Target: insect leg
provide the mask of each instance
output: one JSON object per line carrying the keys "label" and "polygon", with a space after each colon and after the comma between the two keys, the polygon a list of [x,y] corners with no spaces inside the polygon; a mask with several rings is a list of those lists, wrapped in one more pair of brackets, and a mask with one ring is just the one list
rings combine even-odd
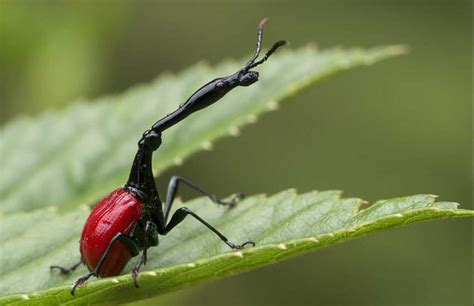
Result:
{"label": "insect leg", "polygon": [[[147,249],[149,248],[150,244],[154,246],[157,246],[159,241],[158,240],[158,234],[155,226],[153,222],[151,221],[147,221],[145,226],[144,235],[143,249],[142,256],[139,262],[134,268],[132,271],[132,276],[134,283],[135,287],[139,288],[137,280],[139,273],[139,271],[142,265],[146,265],[147,259]],[[150,237],[152,241],[150,243]]]}
{"label": "insect leg", "polygon": [[51,271],[52,270],[57,269],[59,270],[61,274],[66,275],[72,272],[79,266],[82,264],[83,264],[82,257],[80,261],[69,268],[61,267],[63,266],[54,265],[50,266]]}
{"label": "insect leg", "polygon": [[235,194],[230,200],[226,201],[219,199],[216,195],[209,192],[203,189],[192,182],[188,180],[178,176],[173,176],[170,181],[168,187],[166,201],[164,208],[165,223],[168,219],[169,215],[171,206],[176,196],[178,190],[178,186],[181,181],[183,183],[211,199],[214,203],[222,205],[226,205],[231,206],[235,204],[238,200],[243,198],[243,194],[239,193]]}
{"label": "insect leg", "polygon": [[251,241],[248,241],[242,244],[235,244],[229,241],[227,237],[226,237],[215,228],[199,216],[192,211],[186,207],[181,207],[175,211],[170,220],[168,224],[163,228],[158,228],[159,235],[165,235],[177,225],[183,221],[187,217],[185,216],[191,215],[205,226],[216,234],[223,242],[233,249],[243,249],[246,245],[250,245],[255,246],[255,242]]}
{"label": "insect leg", "polygon": [[132,238],[127,236],[120,232],[112,238],[106,250],[99,261],[94,271],[92,271],[84,276],[78,279],[75,283],[71,291],[71,294],[74,295],[76,288],[86,282],[89,278],[93,276],[98,277],[102,268],[111,252],[113,246],[116,241],[120,241],[126,245],[130,250],[132,254],[138,254],[139,247],[136,243]]}

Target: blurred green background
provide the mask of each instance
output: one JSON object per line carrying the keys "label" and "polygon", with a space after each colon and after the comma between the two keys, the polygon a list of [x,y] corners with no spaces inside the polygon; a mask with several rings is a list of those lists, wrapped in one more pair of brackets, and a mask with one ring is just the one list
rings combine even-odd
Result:
{"label": "blurred green background", "polygon": [[[332,77],[284,102],[279,111],[266,115],[255,124],[244,129],[239,137],[220,140],[213,151],[198,153],[181,166],[171,169],[157,179],[162,191],[171,175],[176,174],[192,179],[220,195],[241,191],[247,194],[272,193],[291,187],[300,191],[340,189],[348,196],[359,196],[370,201],[378,199],[418,193],[436,193],[441,199],[460,202],[464,208],[472,208],[471,144],[472,36],[472,3],[468,1],[221,1],[0,1],[1,40],[0,54],[1,104],[0,120],[2,124],[20,115],[33,115],[45,109],[61,109],[81,97],[90,98],[123,90],[135,84],[149,81],[164,71],[177,71],[197,61],[216,63],[226,58],[240,58],[251,55],[254,45],[255,28],[261,17],[270,16],[264,46],[277,39],[289,39],[292,49],[315,41],[321,49],[336,46],[373,46],[403,43],[411,47],[408,55]],[[446,220],[410,226],[366,237],[259,270],[189,288],[142,304],[199,305],[466,305],[472,304],[472,222],[468,220]],[[195,197],[193,193],[184,190],[184,198]]]}

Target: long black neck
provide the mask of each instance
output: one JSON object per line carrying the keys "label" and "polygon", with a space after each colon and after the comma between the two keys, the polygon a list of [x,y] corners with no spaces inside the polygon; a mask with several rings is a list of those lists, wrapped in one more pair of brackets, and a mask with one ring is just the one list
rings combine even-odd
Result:
{"label": "long black neck", "polygon": [[204,85],[193,94],[192,94],[190,98],[177,109],[158,121],[152,126],[152,130],[160,133],[184,119],[195,112],[211,105],[220,99],[231,90],[235,88],[238,84],[238,76],[235,74],[226,77],[215,79]]}
{"label": "long black neck", "polygon": [[267,20],[265,17],[260,23],[258,29],[256,52],[249,62],[241,69],[229,76],[215,79],[209,82],[197,90],[189,99],[173,112],[158,121],[148,130],[144,132],[142,137],[138,143],[138,150],[135,156],[127,184],[124,187],[140,196],[148,202],[150,201],[154,202],[159,201],[159,197],[157,193],[152,170],[152,158],[153,152],[159,148],[162,142],[161,137],[162,132],[181,121],[193,113],[209,106],[216,102],[237,86],[249,86],[258,81],[259,74],[255,71],[250,70],[266,61],[278,48],[286,44],[286,41],[277,41],[261,60],[255,61],[258,57],[260,53],[263,34],[263,28]]}
{"label": "long black neck", "polygon": [[223,97],[227,93],[239,85],[238,73],[225,77],[219,78],[209,82],[196,91],[190,98],[177,109],[155,123],[150,130],[145,131],[142,137],[138,143],[138,150],[135,156],[134,160],[126,187],[137,193],[143,192],[147,195],[150,191],[150,185],[154,186],[152,168],[152,158],[153,152],[157,150],[161,144],[161,133],[167,129],[181,121],[193,113],[206,107],[211,105]]}

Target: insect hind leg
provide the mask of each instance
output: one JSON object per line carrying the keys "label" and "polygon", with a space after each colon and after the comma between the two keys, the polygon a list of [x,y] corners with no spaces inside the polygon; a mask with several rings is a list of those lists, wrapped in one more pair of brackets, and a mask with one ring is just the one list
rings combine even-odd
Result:
{"label": "insect hind leg", "polygon": [[54,270],[56,269],[60,271],[60,274],[67,275],[73,272],[78,267],[82,264],[83,264],[83,262],[82,257],[81,260],[79,262],[68,268],[56,265],[52,265],[50,266],[50,270]]}
{"label": "insect hind leg", "polygon": [[186,218],[189,214],[213,232],[228,246],[233,249],[242,249],[248,245],[255,246],[255,241],[247,241],[242,244],[236,244],[228,240],[228,238],[202,218],[198,215],[186,207],[181,207],[175,211],[170,220],[168,224],[162,229],[158,228],[158,234],[165,235]]}

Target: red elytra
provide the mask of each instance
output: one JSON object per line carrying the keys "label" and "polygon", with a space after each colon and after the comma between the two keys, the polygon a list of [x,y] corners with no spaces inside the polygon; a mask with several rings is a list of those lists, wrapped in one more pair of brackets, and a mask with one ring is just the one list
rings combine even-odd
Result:
{"label": "red elytra", "polygon": [[[130,235],[133,231],[138,221],[142,216],[142,201],[139,197],[128,192],[122,188],[118,188],[108,195],[94,207],[85,224],[80,241],[80,251],[84,262],[90,271],[94,271],[113,237],[120,232],[126,235]],[[121,242],[116,242],[113,247],[102,268],[99,277],[114,276],[119,274],[131,258],[131,254],[127,247]]]}

